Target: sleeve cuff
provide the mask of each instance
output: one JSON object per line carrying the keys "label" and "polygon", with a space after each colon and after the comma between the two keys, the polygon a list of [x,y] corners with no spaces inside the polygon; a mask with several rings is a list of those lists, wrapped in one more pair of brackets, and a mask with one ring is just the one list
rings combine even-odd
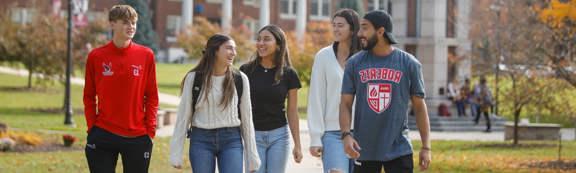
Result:
{"label": "sleeve cuff", "polygon": [[311,135],[311,139],[310,139],[311,141],[310,146],[318,147],[322,147],[323,145],[322,146],[321,136],[323,135]]}

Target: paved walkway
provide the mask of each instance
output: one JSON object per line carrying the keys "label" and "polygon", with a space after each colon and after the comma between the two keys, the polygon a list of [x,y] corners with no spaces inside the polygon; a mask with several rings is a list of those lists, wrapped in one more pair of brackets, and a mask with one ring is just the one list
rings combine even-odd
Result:
{"label": "paved walkway", "polygon": [[[161,103],[178,106],[179,101],[179,97],[168,94],[163,93],[159,93],[159,102]],[[14,75],[23,76],[28,76],[28,71],[24,69],[17,69],[5,67],[0,67],[0,73],[10,74]],[[84,84],[84,79],[75,77],[71,77],[71,83],[76,85],[80,85],[83,86]],[[35,77],[43,77],[43,75],[41,74],[34,74]]]}

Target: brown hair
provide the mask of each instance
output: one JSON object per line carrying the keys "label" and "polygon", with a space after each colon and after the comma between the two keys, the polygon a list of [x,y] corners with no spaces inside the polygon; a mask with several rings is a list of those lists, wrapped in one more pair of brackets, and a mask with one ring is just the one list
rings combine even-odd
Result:
{"label": "brown hair", "polygon": [[[285,67],[292,68],[291,62],[290,60],[289,53],[286,36],[283,30],[279,27],[275,25],[268,25],[260,29],[258,33],[265,31],[269,31],[274,37],[278,48],[275,53],[274,58],[274,63],[276,71],[275,76],[275,84],[279,84],[282,77],[284,75]],[[260,64],[262,57],[256,52],[255,57],[252,61],[248,62],[249,69],[253,72],[256,67]]]}
{"label": "brown hair", "polygon": [[109,16],[108,20],[111,22],[118,20],[127,21],[137,21],[138,19],[138,15],[135,9],[128,5],[114,5],[109,12]]}
{"label": "brown hair", "polygon": [[361,49],[361,45],[357,34],[359,30],[360,25],[359,22],[359,17],[356,11],[352,10],[352,9],[345,8],[340,10],[339,10],[333,15],[332,20],[337,17],[341,17],[345,19],[350,26],[350,29],[352,34],[351,38],[350,51],[350,55],[352,55],[359,51]]}
{"label": "brown hair", "polygon": [[[203,54],[197,66],[190,70],[189,72],[195,72],[196,78],[198,73],[202,73],[203,79],[202,90],[204,90],[204,98],[207,98],[209,92],[212,86],[212,80],[213,70],[217,60],[216,54],[220,47],[222,45],[228,41],[233,40],[232,38],[226,35],[219,34],[215,34],[209,38],[203,51]],[[224,106],[224,109],[228,107],[230,104],[234,95],[235,85],[233,74],[233,70],[232,66],[229,66],[225,74],[223,85],[223,96],[219,104]],[[181,94],[183,88],[184,82],[186,77],[185,76],[181,83]],[[205,99],[206,102],[209,99]]]}

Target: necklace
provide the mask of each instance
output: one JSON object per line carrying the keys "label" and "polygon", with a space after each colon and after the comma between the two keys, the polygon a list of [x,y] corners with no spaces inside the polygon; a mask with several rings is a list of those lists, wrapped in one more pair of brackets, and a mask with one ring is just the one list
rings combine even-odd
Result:
{"label": "necklace", "polygon": [[267,73],[268,71],[273,69],[275,67],[269,68],[267,68],[263,66],[261,67],[265,70],[263,71]]}

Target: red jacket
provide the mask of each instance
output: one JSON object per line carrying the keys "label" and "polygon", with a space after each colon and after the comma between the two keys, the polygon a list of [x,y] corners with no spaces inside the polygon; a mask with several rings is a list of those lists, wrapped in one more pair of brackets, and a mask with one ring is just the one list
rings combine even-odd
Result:
{"label": "red jacket", "polygon": [[156,117],[158,106],[158,91],[157,87],[154,57],[153,51],[146,47],[131,42],[127,48],[118,48],[111,42],[106,45],[95,49],[88,55],[86,66],[84,96],[85,115],[89,132],[94,125],[121,136],[132,137],[144,135],[149,135],[152,139],[155,135],[156,121]]}

